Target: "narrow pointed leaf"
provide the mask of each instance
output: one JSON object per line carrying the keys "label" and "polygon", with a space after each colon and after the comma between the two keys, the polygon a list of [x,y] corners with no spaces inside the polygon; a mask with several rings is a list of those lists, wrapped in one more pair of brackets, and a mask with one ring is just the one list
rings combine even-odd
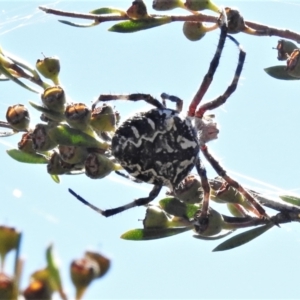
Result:
{"label": "narrow pointed leaf", "polygon": [[39,93],[39,91],[25,84],[17,78],[12,75],[11,74],[8,70],[1,65],[0,66],[0,73],[2,73],[8,78],[17,84],[26,89],[35,93]]}
{"label": "narrow pointed leaf", "polygon": [[37,110],[43,113],[49,118],[55,121],[60,122],[65,120],[65,119],[64,115],[58,112],[52,111],[45,107],[35,103],[31,101],[29,101],[29,104]]}
{"label": "narrow pointed leaf", "polygon": [[194,235],[192,236],[195,238],[203,240],[215,240],[223,238],[227,236],[233,232],[235,231],[233,230],[222,230],[219,234],[212,236],[204,236],[200,234]]}
{"label": "narrow pointed leaf", "polygon": [[11,149],[6,151],[8,155],[14,159],[19,162],[25,163],[40,164],[44,164],[48,163],[48,161],[46,157],[40,154],[31,153],[27,153],[22,151],[18,149]]}
{"label": "narrow pointed leaf", "polygon": [[57,20],[60,22],[67,25],[75,27],[86,28],[95,26],[100,24],[101,23],[97,22],[96,21],[91,23],[85,24],[76,23],[64,20]]}
{"label": "narrow pointed leaf", "polygon": [[66,299],[65,295],[63,291],[61,278],[57,263],[56,262],[54,256],[53,250],[53,246],[51,245],[47,248],[46,252],[47,268],[49,272],[49,278],[51,283],[51,287],[55,290],[59,292],[62,298],[62,299]]}
{"label": "narrow pointed leaf", "polygon": [[53,174],[50,175],[54,182],[59,184],[60,183],[60,179],[59,175]]}
{"label": "narrow pointed leaf", "polygon": [[172,197],[168,197],[161,200],[159,202],[160,207],[168,213],[175,216],[182,217],[193,218],[198,209],[200,208],[192,204],[187,204],[182,202],[176,198]]}
{"label": "narrow pointed leaf", "polygon": [[300,78],[294,77],[288,74],[288,73],[285,66],[283,65],[277,65],[279,66],[274,66],[267,68],[264,69],[265,72],[272,77],[277,79],[284,80],[299,80]]}
{"label": "narrow pointed leaf", "polygon": [[131,33],[152,28],[155,27],[163,25],[171,22],[171,18],[169,17],[163,17],[159,18],[151,18],[136,20],[130,20],[122,22],[120,22],[108,29],[109,31],[123,33]]}
{"label": "narrow pointed leaf", "polygon": [[249,242],[262,234],[274,226],[274,225],[275,224],[271,223],[270,224],[264,225],[247,231],[239,234],[227,240],[219,245],[215,248],[214,247],[213,252],[220,251],[229,250],[242,245],[248,242]]}
{"label": "narrow pointed leaf", "polygon": [[103,7],[103,8],[96,9],[89,12],[89,13],[94,14],[100,15],[105,14],[115,14],[123,16],[127,15],[126,14],[126,12],[120,9],[107,7]]}
{"label": "narrow pointed leaf", "polygon": [[297,206],[300,206],[300,198],[295,196],[285,195],[280,195],[279,197],[284,201]]}
{"label": "narrow pointed leaf", "polygon": [[97,139],[85,133],[78,129],[72,128],[66,125],[59,125],[59,126],[51,128],[48,133],[48,134],[52,140],[58,144],[62,145],[71,146],[80,146],[98,148],[105,149],[105,150],[109,148],[109,144],[108,144]]}
{"label": "narrow pointed leaf", "polygon": [[181,228],[177,228],[151,229],[136,229],[130,230],[121,235],[121,238],[127,240],[139,241],[146,240],[150,240],[163,238],[168,237],[185,232],[192,229],[191,227],[185,227]]}
{"label": "narrow pointed leaf", "polygon": [[0,132],[0,137],[7,137],[15,134],[18,132],[14,132],[12,131],[10,132]]}

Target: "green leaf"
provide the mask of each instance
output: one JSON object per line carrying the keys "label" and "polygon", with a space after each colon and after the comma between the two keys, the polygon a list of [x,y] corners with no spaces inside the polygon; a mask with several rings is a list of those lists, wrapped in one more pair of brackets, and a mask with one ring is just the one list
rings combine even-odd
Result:
{"label": "green leaf", "polygon": [[11,149],[6,151],[8,155],[14,159],[19,162],[25,163],[40,164],[44,164],[48,163],[48,161],[46,157],[40,154],[36,153],[30,153],[24,152],[18,149]]}
{"label": "green leaf", "polygon": [[50,175],[54,182],[59,184],[60,183],[60,179],[59,175],[55,174],[52,174]]}
{"label": "green leaf", "polygon": [[162,17],[160,18],[149,18],[137,20],[130,20],[122,22],[120,22],[108,29],[109,31],[123,33],[130,33],[148,29],[166,24],[171,22],[171,18],[169,17]]}
{"label": "green leaf", "polygon": [[220,244],[214,249],[213,248],[213,252],[220,251],[229,250],[242,245],[248,242],[249,242],[262,234],[274,226],[274,224],[273,223],[269,223],[269,224],[258,227],[239,234],[231,238]]}
{"label": "green leaf", "polygon": [[57,20],[60,22],[67,25],[75,27],[84,28],[92,27],[100,24],[101,23],[97,22],[96,21],[91,23],[85,24],[76,23],[64,20]]}
{"label": "green leaf", "polygon": [[58,291],[63,298],[61,299],[66,299],[63,291],[61,278],[57,263],[56,262],[54,256],[53,249],[53,245],[51,245],[47,248],[46,252],[47,268],[49,272],[49,278],[51,285],[52,289]]}
{"label": "green leaf", "polygon": [[190,228],[192,227],[183,227],[181,228],[169,228],[157,229],[153,228],[149,229],[136,229],[130,230],[121,235],[121,238],[127,240],[139,241],[146,240],[150,240],[163,238],[168,237],[185,232],[192,229]]}
{"label": "green leaf", "polygon": [[300,206],[300,198],[295,196],[285,195],[280,195],[279,197],[284,201],[297,206]]}
{"label": "green leaf", "polygon": [[182,202],[176,198],[172,197],[168,197],[159,201],[159,203],[160,207],[168,213],[175,216],[182,217],[187,217],[188,219],[193,218],[195,214],[199,208],[198,206],[191,204],[187,204]]}
{"label": "green leaf", "polygon": [[300,78],[294,77],[287,73],[286,66],[280,65],[277,66],[274,66],[267,68],[264,69],[265,72],[272,77],[277,79],[284,80],[300,80]]}
{"label": "green leaf", "polygon": [[37,110],[43,113],[49,118],[54,121],[61,122],[65,120],[65,116],[62,114],[58,112],[53,111],[45,107],[35,103],[31,101],[29,101],[29,104]]}
{"label": "green leaf", "polygon": [[89,13],[94,14],[100,15],[105,14],[115,14],[123,16],[127,15],[126,14],[126,12],[120,9],[112,8],[108,7],[104,7],[102,8],[96,9],[89,12]]}
{"label": "green leaf", "polygon": [[80,146],[87,147],[100,148],[106,150],[109,148],[109,144],[108,144],[97,139],[85,133],[78,129],[72,128],[67,125],[63,124],[52,128],[50,129],[49,130],[48,134],[51,139],[52,140],[58,144],[62,145],[71,146]]}

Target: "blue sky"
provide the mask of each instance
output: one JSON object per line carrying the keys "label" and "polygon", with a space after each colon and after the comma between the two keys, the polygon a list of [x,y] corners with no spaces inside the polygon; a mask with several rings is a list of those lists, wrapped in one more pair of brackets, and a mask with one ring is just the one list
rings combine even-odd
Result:
{"label": "blue sky", "polygon": [[[194,239],[191,232],[165,239],[145,242],[133,242],[121,240],[120,235],[127,230],[142,227],[140,219],[144,218],[145,208],[135,208],[107,220],[75,200],[67,191],[70,187],[100,208],[109,208],[125,204],[133,199],[147,195],[152,186],[146,184],[136,185],[113,174],[101,180],[92,180],[84,176],[64,176],[59,185],[53,182],[47,174],[45,167],[17,163],[7,156],[5,150],[15,147],[20,136],[0,139],[1,182],[0,213],[0,223],[16,227],[24,232],[22,254],[26,258],[22,286],[26,286],[29,274],[45,264],[44,249],[53,241],[61,263],[64,282],[68,295],[74,294],[67,272],[69,263],[72,259],[80,257],[86,249],[98,250],[112,259],[112,267],[107,276],[92,285],[84,299],[171,299],[295,298],[299,296],[298,279],[300,240],[299,224],[287,224],[271,230],[256,240],[242,247],[222,253],[210,252],[220,241],[208,242]],[[0,44],[2,48],[33,64],[43,53],[47,56],[57,55],[61,61],[61,82],[69,96],[75,102],[83,102],[89,105],[100,93],[150,93],[157,98],[163,92],[180,96],[185,102],[185,109],[199,85],[213,55],[218,39],[219,31],[212,32],[199,42],[189,42],[182,33],[182,24],[177,23],[134,34],[119,34],[106,31],[113,23],[86,29],[71,28],[56,21],[59,17],[47,15],[37,9],[39,4],[64,10],[86,12],[99,7],[112,6],[127,9],[132,1],[61,1],[53,2],[31,1],[0,1]],[[247,53],[246,61],[237,90],[224,106],[214,111],[220,130],[219,139],[209,144],[211,151],[228,171],[243,184],[275,195],[279,193],[300,192],[300,173],[298,132],[300,127],[299,81],[288,82],[275,80],[264,73],[263,68],[284,63],[277,61],[275,48],[279,37],[256,37],[240,34],[235,36],[244,47]],[[239,8],[245,19],[295,31],[299,30],[300,1],[216,1],[216,4]],[[205,99],[211,99],[223,92],[231,80],[238,58],[238,51],[233,43],[227,42],[222,57],[220,66]],[[0,84],[0,119],[4,121],[7,107],[19,103],[26,104],[30,101],[38,102],[40,97],[9,82]],[[114,103],[124,119],[135,111],[148,108],[144,103]],[[29,107],[34,124],[39,121],[39,114]],[[209,177],[215,177],[215,172],[208,167]],[[173,10],[171,14],[184,14],[179,10]],[[146,1],[150,10],[152,1]],[[163,198],[165,190],[158,197]]]}

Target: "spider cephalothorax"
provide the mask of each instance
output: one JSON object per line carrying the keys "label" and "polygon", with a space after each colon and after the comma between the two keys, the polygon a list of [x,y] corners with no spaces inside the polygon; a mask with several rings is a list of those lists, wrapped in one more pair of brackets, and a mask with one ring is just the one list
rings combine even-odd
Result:
{"label": "spider cephalothorax", "polygon": [[[120,207],[106,210],[102,210],[94,206],[70,190],[73,195],[82,202],[107,217],[133,207],[147,204],[157,196],[163,186],[167,186],[172,191],[191,171],[195,166],[200,178],[203,191],[202,211],[195,216],[195,228],[199,231],[204,230],[207,223],[208,206],[210,194],[210,189],[205,169],[199,157],[200,150],[216,171],[228,184],[233,187],[252,203],[258,215],[262,217],[267,216],[264,210],[258,203],[242,186],[227,175],[225,171],[209,152],[205,142],[216,137],[217,130],[215,124],[208,118],[204,117],[205,112],[216,108],[224,104],[231,94],[235,91],[242,69],[245,58],[245,53],[236,40],[227,34],[227,20],[224,11],[221,16],[221,32],[217,49],[199,89],[191,103],[186,118],[180,115],[183,105],[183,101],[177,97],[162,93],[162,103],[148,94],[110,95],[100,95],[98,99],[93,105],[93,110],[99,101],[105,102],[114,100],[145,101],[156,108],[143,113],[139,113],[124,121],[116,131],[112,139],[111,151],[115,158],[134,180],[150,183],[155,185],[147,197],[137,199],[130,203]],[[240,51],[239,60],[233,80],[224,93],[212,101],[199,105],[211,82],[220,60],[226,37],[233,41],[238,47]],[[166,108],[165,99],[176,103],[176,110]]]}

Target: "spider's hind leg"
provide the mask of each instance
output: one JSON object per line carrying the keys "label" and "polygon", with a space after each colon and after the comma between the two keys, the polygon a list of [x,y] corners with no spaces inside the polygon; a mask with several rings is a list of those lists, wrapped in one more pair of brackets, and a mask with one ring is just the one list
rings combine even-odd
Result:
{"label": "spider's hind leg", "polygon": [[103,210],[97,207],[90,203],[79,195],[75,193],[72,189],[69,189],[69,192],[78,200],[92,209],[99,213],[103,216],[105,217],[109,217],[113,215],[115,215],[133,207],[145,205],[149,203],[155,199],[158,195],[162,187],[163,186],[154,185],[153,189],[151,191],[148,196],[149,197],[139,198],[137,199],[132,202],[122,206],[115,208],[111,209]]}

